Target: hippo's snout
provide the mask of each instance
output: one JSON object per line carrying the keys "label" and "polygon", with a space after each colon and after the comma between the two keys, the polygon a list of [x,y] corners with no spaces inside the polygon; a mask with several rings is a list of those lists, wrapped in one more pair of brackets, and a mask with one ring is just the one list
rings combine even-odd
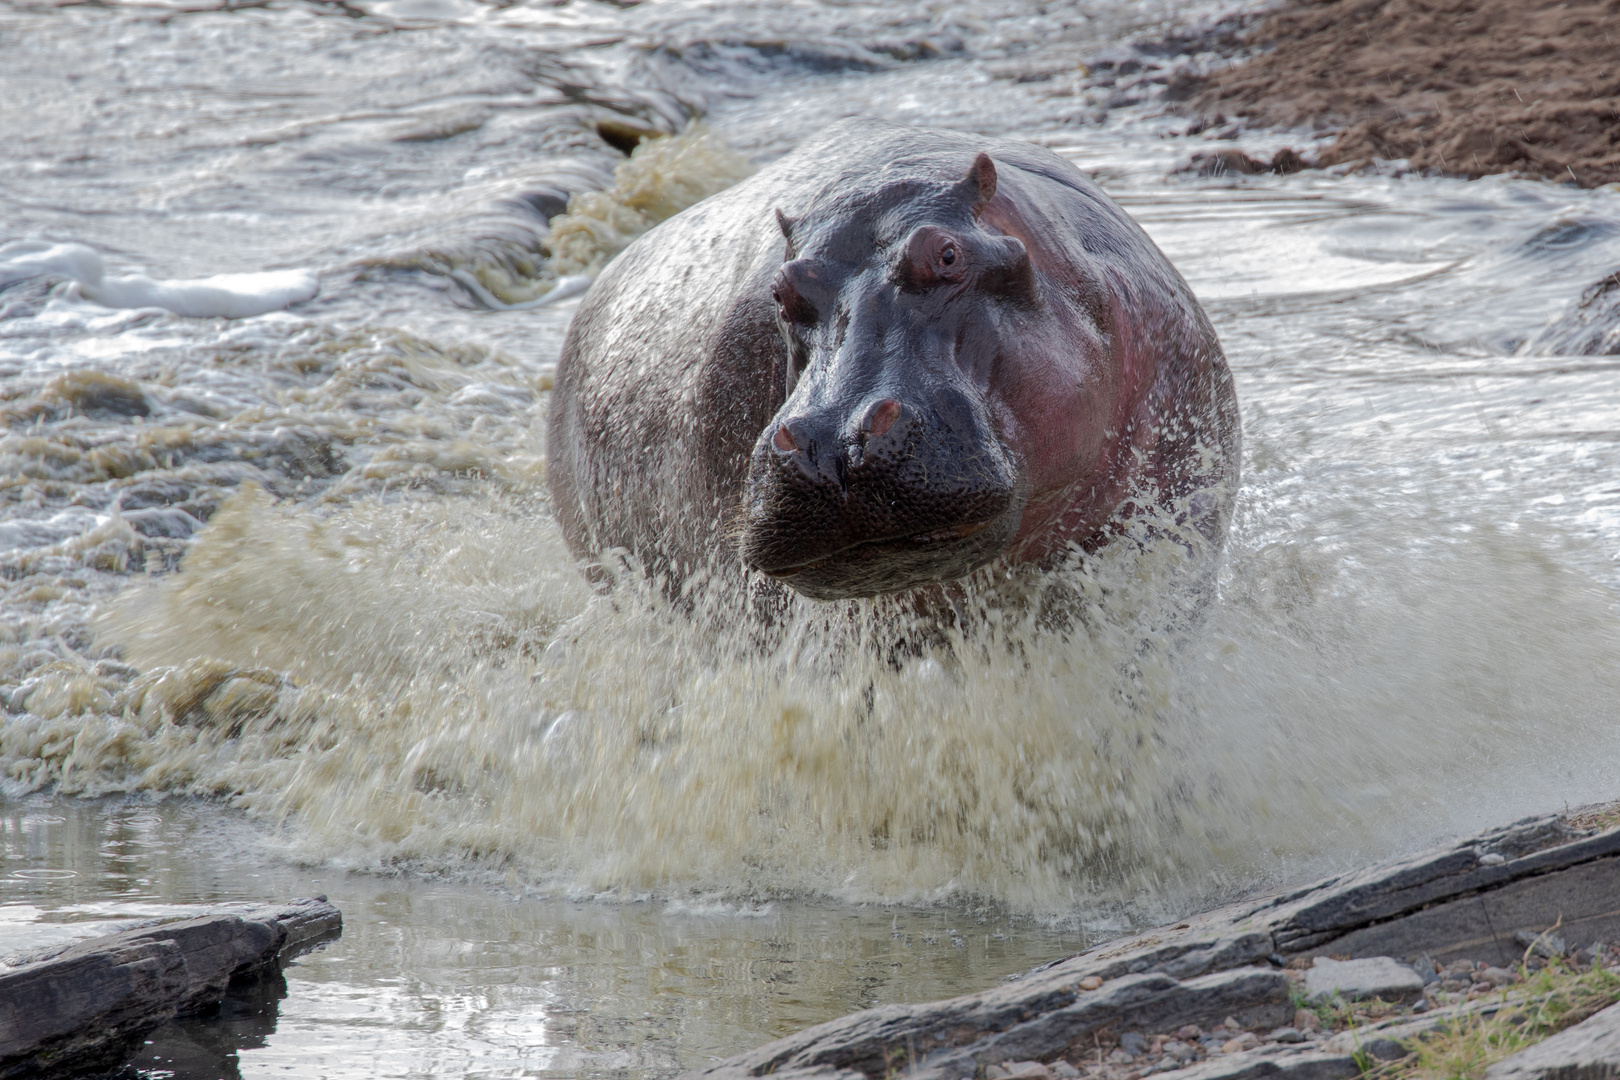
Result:
{"label": "hippo's snout", "polygon": [[925,402],[880,395],[850,408],[787,409],[771,422],[755,446],[745,502],[741,554],[746,565],[779,579],[805,595],[822,600],[868,596],[958,578],[989,562],[1005,549],[1017,531],[1023,504],[1017,469],[977,408],[958,390],[946,386]]}

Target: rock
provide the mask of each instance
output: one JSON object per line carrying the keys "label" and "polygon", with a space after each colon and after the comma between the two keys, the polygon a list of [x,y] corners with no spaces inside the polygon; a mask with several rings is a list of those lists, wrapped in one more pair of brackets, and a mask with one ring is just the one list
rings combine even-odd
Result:
{"label": "rock", "polygon": [[1078,985],[1082,990],[1089,991],[1098,989],[1102,986],[1104,981],[1101,977],[1094,975],[1081,979]]}
{"label": "rock", "polygon": [[1246,1051],[1252,1049],[1261,1044],[1258,1036],[1251,1032],[1246,1032],[1225,1042],[1222,1047],[1223,1053],[1231,1054]]}
{"label": "rock", "polygon": [[1196,1047],[1180,1040],[1172,1040],[1165,1043],[1163,1049],[1164,1053],[1178,1061],[1185,1063],[1194,1059],[1197,1055]]}
{"label": "rock", "polygon": [[1296,151],[1291,148],[1283,148],[1274,154],[1270,167],[1270,171],[1277,174],[1285,175],[1295,173],[1311,167],[1311,164]]}
{"label": "rock", "polygon": [[[1424,957],[1430,984],[1465,990],[1474,984],[1474,965],[1455,963],[1463,957],[1483,957],[1505,970],[1524,953],[1508,928],[1542,929],[1563,918],[1561,931],[1577,940],[1620,940],[1620,829],[1581,830],[1550,814],[1284,893],[1194,916],[1174,926],[1103,944],[1034,969],[990,991],[932,1004],[886,1006],[823,1024],[689,1075],[721,1079],[765,1075],[878,1080],[899,1069],[909,1077],[960,1080],[1006,1061],[1046,1061],[1095,1051],[1094,1035],[1108,1029],[1119,1033],[1119,1051],[1144,1069],[1184,1068],[1177,1080],[1256,1080],[1276,1074],[1289,1080],[1345,1080],[1358,1074],[1355,1045],[1329,1038],[1318,1042],[1247,1044],[1241,1029],[1292,1024],[1296,1034],[1305,1034],[1289,996],[1289,977],[1302,979],[1311,995],[1323,990],[1348,998],[1381,993],[1410,1001],[1422,992],[1425,977],[1391,957]],[[1188,1024],[1232,1032],[1220,1049],[1236,1055],[1182,1066],[1172,1055],[1153,1063],[1141,1032],[1170,1032]],[[1423,1018],[1407,1018],[1408,1027],[1357,1033],[1357,1038],[1382,1040],[1370,1054],[1404,1055],[1402,1041],[1454,1014],[1426,1004]],[[1349,962],[1321,961],[1305,970],[1294,969],[1307,958],[1326,954],[1376,960],[1371,970]],[[1344,983],[1332,975],[1333,965],[1389,975]],[[1487,997],[1470,1007],[1480,1012],[1494,1007]]]}
{"label": "rock", "polygon": [[1060,1059],[1050,1067],[1051,1075],[1062,1080],[1074,1080],[1081,1075],[1080,1071],[1066,1061]]}
{"label": "rock", "polygon": [[1213,1023],[1228,1013],[1253,1026],[1274,1024],[1292,1013],[1287,982],[1279,971],[1249,967],[1179,981],[1159,972],[1114,978],[1102,989],[1081,995],[1075,988],[1074,974],[1059,966],[982,993],[932,1004],[883,1006],[820,1025],[689,1075],[731,1080],[790,1071],[820,1075],[848,1069],[872,1077],[886,1077],[902,1056],[907,1077],[953,1080],[978,1073],[984,1065],[1012,1060],[1051,1060],[1073,1048],[1091,1047],[1093,1036],[1106,1028],[1123,1032],[1121,1047],[1130,1050],[1129,1035],[1142,1030],[1168,1031],[1188,1023]]}
{"label": "rock", "polygon": [[1564,955],[1566,946],[1563,938],[1552,935],[1550,931],[1539,934],[1528,930],[1515,931],[1514,940],[1517,945],[1544,959],[1555,959]]}
{"label": "rock", "polygon": [[1324,1002],[1337,997],[1349,1001],[1376,998],[1393,1001],[1421,992],[1425,982],[1417,972],[1389,957],[1375,957],[1346,961],[1337,961],[1324,957],[1317,957],[1312,968],[1306,972],[1306,994],[1309,1001]]}
{"label": "rock", "polygon": [[341,914],[322,897],[275,907],[260,907],[138,928],[9,959],[10,968],[0,973],[0,1077],[70,1077],[107,1070],[117,1066],[139,1047],[146,1034],[180,1014],[217,1004],[232,978],[252,975],[341,930]]}
{"label": "rock", "polygon": [[1277,1043],[1297,1043],[1303,1041],[1304,1037],[1298,1028],[1288,1026],[1275,1029],[1266,1036],[1266,1041]]}
{"label": "rock", "polygon": [[[1583,934],[1605,935],[1610,927],[1620,932],[1620,915],[1611,902],[1620,885],[1620,828],[1585,837],[1551,814],[1407,858],[1382,863],[1250,909],[1250,919],[1264,922],[1274,932],[1278,951],[1287,956],[1309,952],[1358,955],[1478,955],[1481,940],[1497,942],[1497,963],[1512,963],[1511,944],[1498,939],[1495,927],[1547,926],[1564,913],[1566,929],[1578,926]],[[1482,866],[1479,855],[1492,851],[1506,855],[1506,863]]]}
{"label": "rock", "polygon": [[1361,1071],[1353,1055],[1348,1053],[1331,1054],[1301,1050],[1293,1047],[1276,1047],[1268,1051],[1259,1051],[1230,1059],[1215,1059],[1189,1068],[1178,1074],[1177,1080],[1349,1080],[1359,1076]]}
{"label": "rock", "polygon": [[1001,1066],[1008,1080],[1050,1080],[1052,1074],[1044,1063],[1037,1061],[1022,1061],[1015,1063],[1011,1062],[1005,1063]]}
{"label": "rock", "polygon": [[1293,1026],[1302,1032],[1306,1032],[1318,1030],[1320,1026],[1320,1019],[1316,1012],[1302,1008],[1295,1011],[1293,1022]]}
{"label": "rock", "polygon": [[1225,148],[1215,151],[1194,153],[1187,161],[1175,170],[1179,173],[1187,173],[1204,177],[1231,175],[1253,175],[1268,171],[1267,165],[1253,158],[1237,148]]}
{"label": "rock", "polygon": [[1620,1077],[1620,1005],[1608,1007],[1583,1022],[1491,1066],[1485,1073],[1486,1080],[1613,1080]]}
{"label": "rock", "polygon": [[1517,981],[1517,977],[1512,972],[1499,967],[1488,967],[1476,973],[1476,978],[1497,988],[1511,984]]}

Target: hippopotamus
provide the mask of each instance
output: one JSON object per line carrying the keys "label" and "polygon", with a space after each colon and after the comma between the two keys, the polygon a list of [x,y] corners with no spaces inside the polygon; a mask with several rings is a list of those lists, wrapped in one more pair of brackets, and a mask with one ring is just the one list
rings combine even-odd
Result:
{"label": "hippopotamus", "polygon": [[1186,283],[1140,227],[1073,164],[1045,149],[1019,142],[863,119],[839,122],[751,177],[650,229],[607,266],[578,306],[556,371],[547,437],[548,477],[556,517],[573,552],[589,560],[615,550],[671,582],[729,574],[747,581],[773,580],[817,602],[915,592],[952,583],[990,565],[1050,564],[1132,534],[1131,520],[1153,512],[1210,551],[1221,547],[1238,479],[1240,426],[1232,380],[1215,332]]}

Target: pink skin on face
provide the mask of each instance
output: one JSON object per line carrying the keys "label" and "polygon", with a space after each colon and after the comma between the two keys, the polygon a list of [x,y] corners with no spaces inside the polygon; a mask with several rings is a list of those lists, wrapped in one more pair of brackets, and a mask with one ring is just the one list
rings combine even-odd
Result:
{"label": "pink skin on face", "polygon": [[1130,423],[1144,404],[1151,364],[1143,364],[1113,326],[1098,328],[1078,293],[1053,284],[1096,275],[1040,241],[1039,213],[1004,186],[980,217],[981,226],[1020,238],[1045,283],[1041,308],[1005,337],[987,391],[1007,444],[1023,459],[1030,492],[1018,532],[1007,554],[1015,560],[1038,560],[1074,541],[1084,542],[1104,527],[1136,479],[1134,448],[1151,435],[1151,425]]}

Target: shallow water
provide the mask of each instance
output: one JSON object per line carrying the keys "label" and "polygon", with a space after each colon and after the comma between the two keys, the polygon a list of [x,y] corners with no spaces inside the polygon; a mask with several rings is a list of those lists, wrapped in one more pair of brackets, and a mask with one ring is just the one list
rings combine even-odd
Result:
{"label": "shallow water", "polygon": [[[1204,142],[1142,104],[1113,108],[1074,81],[1075,60],[1133,31],[1200,15],[1197,5],[1064,4],[483,6],[464,0],[198,11],[150,7],[0,7],[0,92],[29,106],[0,115],[14,169],[0,170],[6,239],[86,244],[118,275],[168,280],[299,268],[319,272],[320,296],[287,310],[234,321],[93,304],[94,284],[33,277],[0,290],[0,680],[6,836],[0,939],[12,951],[129,918],[224,900],[328,892],[348,917],[345,939],[289,971],[287,999],[157,1043],[177,1075],[665,1075],[862,1005],[959,993],[1128,927],[1529,813],[1612,796],[1620,785],[1620,611],[1619,361],[1551,352],[1570,303],[1620,262],[1620,194],[1536,183],[1363,176],[1186,180],[1169,171]],[[628,585],[610,600],[586,587],[546,513],[541,446],[549,378],[575,299],[563,294],[638,232],[840,116],[864,113],[1037,139],[1088,169],[1149,231],[1203,299],[1232,361],[1245,417],[1244,485],[1217,602],[1191,641],[1162,640],[1165,565],[1112,553],[1067,576],[1090,603],[1081,633],[1058,634],[987,608],[983,633],[896,668],[861,638],[889,633],[881,607],[798,608],[773,646],[692,625]],[[628,162],[600,133],[679,132],[701,113],[705,128],[644,145]],[[1239,144],[1266,153],[1289,140],[1261,134]]]}

